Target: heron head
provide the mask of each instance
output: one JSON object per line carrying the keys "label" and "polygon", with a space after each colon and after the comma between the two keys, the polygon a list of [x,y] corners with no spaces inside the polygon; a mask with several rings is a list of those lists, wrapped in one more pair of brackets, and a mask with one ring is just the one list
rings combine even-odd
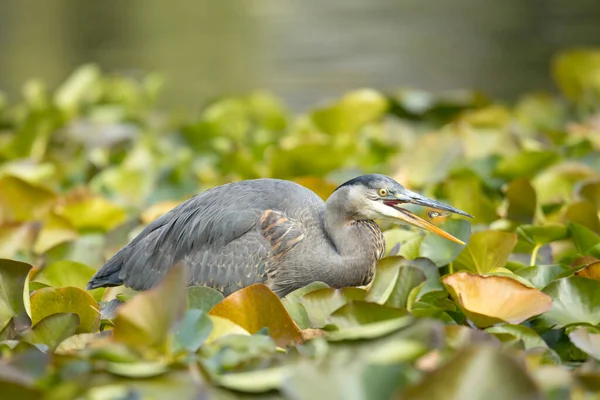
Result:
{"label": "heron head", "polygon": [[473,218],[470,214],[446,204],[423,196],[409,190],[388,176],[375,174],[357,177],[339,186],[336,191],[340,190],[345,194],[343,202],[344,211],[358,219],[389,220],[395,223],[404,223],[421,228],[460,244],[465,243],[429,222],[421,218],[402,206],[408,204],[413,204],[428,207],[432,209],[461,215]]}

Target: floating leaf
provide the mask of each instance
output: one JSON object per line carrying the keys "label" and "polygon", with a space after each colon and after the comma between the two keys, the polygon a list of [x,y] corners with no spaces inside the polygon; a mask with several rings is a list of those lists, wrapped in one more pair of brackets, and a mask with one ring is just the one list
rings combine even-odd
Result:
{"label": "floating leaf", "polygon": [[546,312],[542,318],[547,321],[550,325],[558,328],[573,324],[587,323],[593,325],[600,324],[600,290],[598,290],[598,282],[596,281],[577,276],[571,276],[571,277],[560,279],[549,284],[543,291],[552,298],[552,306],[550,310]]}
{"label": "floating leaf", "polygon": [[598,235],[585,226],[575,223],[569,223],[568,227],[578,251],[582,255],[590,255],[595,257],[600,258],[600,235]]}
{"label": "floating leaf", "polygon": [[199,349],[209,336],[213,328],[213,324],[209,316],[204,311],[196,309],[191,309],[186,311],[182,319],[175,329],[175,345],[176,351],[182,349],[191,352],[195,352]]}
{"label": "floating leaf", "polygon": [[0,259],[0,332],[6,328],[11,322],[18,327],[24,327],[29,321],[25,308],[24,301],[24,287],[27,277],[32,266],[28,264],[16,261],[4,259]]}
{"label": "floating leaf", "polygon": [[46,217],[43,222],[42,228],[36,240],[34,247],[34,252],[38,254],[42,254],[54,247],[62,243],[68,242],[76,239],[78,235],[76,228],[65,218],[51,211]]}
{"label": "floating leaf", "polygon": [[39,321],[53,314],[72,313],[76,314],[79,318],[79,325],[75,333],[92,333],[98,331],[100,320],[100,312],[98,303],[94,300],[92,296],[85,291],[75,287],[70,287],[58,288],[48,287],[37,290],[33,293],[30,300],[31,306],[31,317],[34,328]]}
{"label": "floating leaf", "polygon": [[491,327],[485,329],[486,332],[494,334],[503,335],[507,334],[521,340],[527,350],[540,347],[544,348],[548,348],[548,346],[544,340],[540,337],[536,331],[524,325],[517,325],[505,324]]}
{"label": "floating leaf", "polygon": [[549,224],[540,226],[534,225],[520,225],[516,231],[518,235],[526,240],[531,244],[541,246],[560,240],[565,239],[569,237],[569,233],[566,226],[558,224]]}
{"label": "floating leaf", "polygon": [[590,279],[597,280],[595,281],[600,281],[600,262],[595,262],[591,264],[590,264],[576,272],[575,275]]}
{"label": "floating leaf", "polygon": [[540,265],[530,267],[522,268],[516,271],[515,274],[524,278],[533,284],[536,288],[541,289],[545,287],[558,277],[570,271],[570,268],[562,265]]}
{"label": "floating leaf", "polygon": [[217,304],[224,299],[223,294],[215,289],[209,287],[203,286],[193,286],[187,288],[187,300],[188,308],[193,309],[198,309],[203,311],[208,312]]}
{"label": "floating leaf", "polygon": [[168,367],[165,363],[160,361],[156,362],[124,362],[120,363],[116,362],[108,362],[104,364],[104,368],[109,372],[113,374],[129,378],[133,378],[140,379],[154,377],[164,374],[168,371]]}
{"label": "floating leaf", "polygon": [[524,151],[512,157],[505,158],[498,163],[496,175],[507,180],[522,178],[531,178],[536,175],[537,172],[546,168],[560,160],[559,155],[553,151]]}
{"label": "floating leaf", "polygon": [[84,289],[89,281],[96,271],[95,269],[84,264],[72,261],[64,260],[55,262],[44,267],[34,276],[33,281],[45,284],[49,286],[58,287],[63,287],[70,286]]}
{"label": "floating leaf", "polygon": [[8,399],[31,400],[38,400],[44,396],[36,386],[33,378],[13,367],[6,365],[0,365],[0,393],[2,393],[2,397]]}
{"label": "floating leaf", "polygon": [[279,388],[284,378],[286,378],[288,374],[288,368],[284,367],[272,367],[274,368],[261,369],[245,372],[224,374],[217,378],[217,383],[221,386],[233,390],[241,391],[249,393],[261,393],[271,391]]}
{"label": "floating leaf", "polygon": [[537,203],[535,190],[528,179],[521,178],[510,182],[506,191],[506,197],[508,202],[507,215],[507,219],[521,223],[532,223],[535,219]]}
{"label": "floating leaf", "polygon": [[[464,246],[433,234],[428,234],[423,240],[420,245],[420,256],[430,259],[438,266],[446,265],[455,260],[462,250]],[[459,219],[453,220],[451,219],[440,225],[440,228],[466,243],[468,242],[471,234],[471,225],[468,221]]]}
{"label": "floating leaf", "polygon": [[334,311],[327,319],[340,328],[349,328],[361,325],[408,316],[408,311],[398,308],[385,306],[375,303],[360,301],[352,301]]}
{"label": "floating leaf", "polygon": [[573,344],[593,357],[598,360],[600,360],[600,331],[596,328],[583,326],[577,328],[569,333],[569,338]]}
{"label": "floating leaf", "polygon": [[292,342],[300,342],[301,338],[300,330],[290,317],[277,295],[271,291],[268,287],[262,284],[254,284],[233,293],[227,297],[210,311],[210,315],[219,316],[230,320],[243,328],[252,334],[256,333],[264,328],[268,328],[269,334],[276,342],[279,346],[285,346]]}
{"label": "floating leaf", "polygon": [[248,331],[231,321],[231,320],[213,315],[208,315],[212,323],[212,331],[204,343],[210,343],[225,336],[230,335],[240,335],[249,336],[250,334]]}
{"label": "floating leaf", "polygon": [[389,334],[410,325],[413,321],[412,317],[407,316],[405,317],[395,318],[361,325],[350,328],[342,329],[330,332],[327,337],[328,341],[361,340],[364,339],[371,339],[381,337]]}
{"label": "floating leaf", "polygon": [[281,299],[282,303],[293,320],[302,329],[306,329],[310,327],[310,320],[304,307],[301,303],[301,297],[310,292],[320,289],[328,288],[329,286],[322,282],[314,282],[304,287],[296,290],[285,296],[285,298]]}
{"label": "floating leaf", "polygon": [[573,101],[581,101],[592,94],[600,92],[600,78],[598,72],[600,69],[600,51],[592,49],[580,48],[576,48],[560,52],[554,59],[552,65],[552,73],[555,80],[565,96]]}
{"label": "floating leaf", "polygon": [[120,207],[113,203],[101,197],[88,197],[70,202],[59,209],[57,213],[66,219],[75,227],[80,230],[89,229],[97,229],[107,231],[117,226],[125,221],[126,215],[125,211]]}
{"label": "floating leaf", "polygon": [[509,257],[517,242],[517,234],[499,231],[489,230],[474,233],[471,238],[468,244],[458,256],[454,263],[454,271],[464,270],[484,274],[494,269],[504,267]]}
{"label": "floating leaf", "polygon": [[460,272],[444,277],[443,282],[454,300],[471,320],[479,327],[486,327],[501,322],[516,324],[520,323],[532,317],[548,311],[552,305],[552,298],[536,289],[528,287],[513,279],[502,276],[483,276]]}
{"label": "floating leaf", "polygon": [[10,223],[0,224],[0,258],[8,259],[13,258],[18,254],[22,252],[26,252],[30,251],[32,247],[39,230],[38,224],[34,222],[30,223]]}
{"label": "floating leaf", "polygon": [[34,185],[19,178],[7,175],[0,176],[0,207],[0,222],[5,221],[16,221],[21,222],[25,221],[40,220],[49,212],[55,200],[55,196],[53,192],[43,187]]}
{"label": "floating leaf", "polygon": [[462,350],[454,356],[450,362],[428,375],[416,385],[410,387],[402,393],[401,398],[414,400],[427,399],[486,399],[490,400],[519,399],[525,400],[536,399],[543,399],[541,394],[533,381],[519,362],[513,358],[497,349],[490,347],[475,346]]}
{"label": "floating leaf", "polygon": [[345,288],[341,289],[329,288],[324,288],[308,293],[301,297],[301,302],[308,314],[312,327],[317,328],[323,327],[326,323],[327,317],[334,311],[351,301],[356,300],[365,300],[367,293],[365,290],[354,288]]}
{"label": "floating leaf", "polygon": [[137,295],[117,310],[117,315],[114,321],[114,340],[136,347],[145,347],[163,350],[169,332],[184,313],[186,305],[186,284],[187,280],[186,269],[180,264],[176,264],[169,271],[163,280],[153,288]]}
{"label": "floating leaf", "polygon": [[565,213],[566,219],[571,222],[574,222],[587,228],[597,234],[600,233],[600,220],[595,205],[588,201],[579,201],[569,205]]}
{"label": "floating leaf", "polygon": [[53,314],[46,317],[41,320],[31,329],[24,333],[23,339],[27,342],[33,344],[44,344],[53,350],[65,339],[75,334],[79,323],[79,318],[76,314],[71,313],[67,314]]}

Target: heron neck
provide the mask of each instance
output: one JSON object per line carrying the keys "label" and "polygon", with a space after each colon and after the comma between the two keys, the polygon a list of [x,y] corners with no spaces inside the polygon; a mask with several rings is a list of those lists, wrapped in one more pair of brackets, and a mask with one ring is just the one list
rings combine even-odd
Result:
{"label": "heron neck", "polygon": [[372,277],[375,264],[383,254],[385,246],[382,233],[376,223],[370,220],[356,220],[340,214],[335,208],[328,205],[324,216],[324,223],[325,229],[334,247],[334,257],[336,265],[327,272],[328,275],[336,275],[330,280],[336,282],[336,286],[360,286],[368,283]]}

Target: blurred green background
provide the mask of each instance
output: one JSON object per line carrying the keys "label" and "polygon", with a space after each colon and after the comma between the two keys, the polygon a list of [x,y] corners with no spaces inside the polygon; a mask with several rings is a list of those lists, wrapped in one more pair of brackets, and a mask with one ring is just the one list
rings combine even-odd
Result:
{"label": "blurred green background", "polygon": [[552,54],[567,47],[600,44],[600,3],[596,0],[559,1],[485,0],[424,1],[416,0],[365,0],[301,1],[279,0],[231,1],[172,1],[167,4],[156,0],[84,2],[73,0],[0,0],[0,88],[11,97],[18,96],[22,83],[36,76],[51,85],[57,85],[75,68],[83,63],[97,62],[105,71],[137,76],[149,70],[164,73],[168,83],[162,101],[172,107],[195,108],[215,96],[241,93],[258,88],[274,91],[297,111],[360,86],[383,90],[406,86],[429,90],[465,88],[479,89],[493,96],[510,99],[526,91],[554,88],[547,70]]}

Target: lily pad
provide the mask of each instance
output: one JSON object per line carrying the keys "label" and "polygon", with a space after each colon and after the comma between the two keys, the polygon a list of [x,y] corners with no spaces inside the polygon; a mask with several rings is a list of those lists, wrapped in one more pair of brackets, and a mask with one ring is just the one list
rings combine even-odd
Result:
{"label": "lily pad", "polygon": [[521,325],[504,324],[491,327],[485,329],[486,332],[498,335],[505,335],[507,334],[514,337],[523,342],[524,345],[527,350],[540,347],[543,348],[549,348],[545,341],[541,338],[537,332],[527,326]]}
{"label": "lily pad", "polygon": [[453,299],[461,308],[467,317],[480,327],[486,327],[501,322],[506,322],[514,324],[518,324],[532,317],[548,311],[552,305],[552,299],[547,295],[536,289],[528,287],[513,279],[503,276],[485,276],[475,275],[463,272],[459,272],[443,278],[443,282]]}
{"label": "lily pad", "polygon": [[301,297],[301,302],[307,312],[313,328],[321,328],[326,324],[327,318],[331,313],[351,301],[356,300],[365,300],[367,293],[365,290],[354,288],[345,288],[341,289],[329,288],[325,288],[309,292]]}
{"label": "lily pad", "polygon": [[187,280],[185,268],[180,264],[176,264],[169,271],[163,280],[155,287],[139,294],[117,309],[117,315],[114,321],[114,333],[113,337],[115,341],[122,342],[134,347],[149,348],[164,352],[168,335],[174,327],[175,323],[182,317],[186,306],[186,284]]}
{"label": "lily pad", "polygon": [[[420,256],[430,259],[438,266],[446,265],[455,260],[465,246],[448,240],[434,234],[430,234],[425,237],[421,243],[419,252]],[[466,243],[468,242],[471,234],[471,225],[468,221],[460,219],[450,219],[440,225],[440,228]]]}
{"label": "lily pad", "polygon": [[[35,275],[32,282],[37,282],[54,287],[65,287],[70,286],[84,289],[96,270],[84,264],[73,261],[62,260],[64,261],[58,261],[46,266]],[[104,289],[96,289],[90,292],[97,301],[101,300]]]}
{"label": "lily pad", "polygon": [[600,236],[584,226],[573,222],[570,222],[568,227],[579,254],[584,255],[589,255],[600,259]]}
{"label": "lily pad", "polygon": [[600,360],[600,329],[584,326],[583,326],[575,329],[569,333],[569,338],[573,344],[593,357],[598,360]]}
{"label": "lily pad", "polygon": [[552,282],[553,280],[562,275],[571,271],[569,267],[558,264],[554,265],[542,265],[523,268],[516,270],[515,274],[524,278],[533,284],[537,289],[542,289]]}
{"label": "lily pad", "polygon": [[76,333],[79,322],[79,318],[76,314],[70,313],[68,314],[53,314],[46,317],[41,320],[31,329],[24,333],[23,339],[32,344],[42,344],[48,346],[48,349],[55,350],[62,341]]}
{"label": "lily pad", "polygon": [[590,264],[579,270],[575,273],[575,275],[590,279],[597,280],[595,281],[600,281],[600,262],[595,262],[591,264]]}
{"label": "lily pad", "polygon": [[484,274],[494,269],[504,267],[509,257],[517,242],[517,235],[513,233],[489,230],[474,233],[471,238],[468,244],[458,256],[453,265],[456,272],[462,270]]}
{"label": "lily pad", "polygon": [[0,286],[3,290],[0,290],[0,332],[6,328],[13,320],[15,325],[23,326],[27,324],[29,319],[26,313],[24,302],[24,285],[32,266],[28,264],[16,261],[4,259],[0,259]]}
{"label": "lily pad", "polygon": [[302,329],[306,329],[310,327],[310,320],[304,307],[301,303],[301,297],[310,292],[320,289],[328,288],[329,286],[322,282],[314,282],[304,287],[296,290],[285,296],[285,298],[281,299],[282,303],[293,320]]}
{"label": "lily pad", "polygon": [[224,299],[223,294],[215,289],[209,287],[203,286],[193,286],[187,288],[187,300],[188,308],[193,309],[198,309],[203,311],[208,312],[217,304]]}
{"label": "lily pad", "polygon": [[182,319],[175,329],[175,339],[174,343],[176,352],[181,349],[190,352],[196,352],[209,337],[213,328],[213,324],[209,316],[204,311],[196,309],[188,309],[185,313]]}
{"label": "lily pad", "polygon": [[83,197],[85,198],[75,200],[68,203],[59,209],[57,213],[66,219],[75,227],[80,230],[95,229],[107,231],[117,226],[125,221],[126,217],[125,211],[117,205],[101,197]]}
{"label": "lily pad", "polygon": [[552,298],[552,307],[544,314],[543,318],[549,325],[557,328],[575,324],[587,323],[593,325],[600,324],[600,292],[597,281],[577,276],[571,276],[571,277],[560,279],[548,285],[543,291]]}
{"label": "lily pad", "polygon": [[511,399],[518,400],[541,399],[542,395],[534,382],[523,367],[517,360],[495,348],[484,346],[474,346],[461,351],[449,362],[439,369],[426,376],[422,381],[403,392],[401,398],[414,400],[427,399],[481,399],[496,400]]}
{"label": "lily pad", "polygon": [[75,333],[92,333],[98,330],[100,322],[100,313],[99,306],[92,296],[82,289],[71,287],[58,288],[48,287],[37,290],[33,293],[30,300],[31,306],[31,318],[34,329],[38,322],[53,314],[72,313],[76,314],[79,318],[79,325]]}
{"label": "lily pad", "polygon": [[360,301],[351,301],[334,312],[328,317],[328,321],[340,328],[349,328],[366,324],[403,317],[409,315],[407,311],[403,309],[385,306],[375,303]]}
{"label": "lily pad", "polygon": [[0,176],[0,186],[2,189],[0,192],[0,222],[7,221],[24,221],[41,220],[50,210],[56,198],[55,194],[51,191],[43,187],[32,184],[19,178],[8,175]]}
{"label": "lily pad", "polygon": [[279,346],[285,346],[293,342],[301,342],[301,331],[293,321],[278,297],[264,284],[254,284],[233,293],[227,297],[210,311],[210,315],[226,318],[253,334],[267,327],[269,334]]}
{"label": "lily pad", "polygon": [[535,190],[528,179],[522,178],[512,181],[508,186],[506,192],[506,197],[508,202],[507,213],[506,217],[510,220],[525,224],[533,222],[535,218],[537,209],[537,203]]}
{"label": "lily pad", "polygon": [[42,254],[60,244],[74,240],[79,236],[76,229],[67,219],[51,211],[45,218],[42,224],[42,228],[35,242],[33,250],[38,254]]}

